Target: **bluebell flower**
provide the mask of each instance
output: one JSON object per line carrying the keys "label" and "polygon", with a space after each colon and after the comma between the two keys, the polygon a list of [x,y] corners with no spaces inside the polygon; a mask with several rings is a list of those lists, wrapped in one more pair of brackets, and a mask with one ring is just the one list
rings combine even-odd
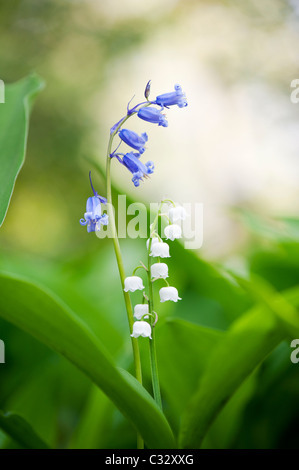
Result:
{"label": "bluebell flower", "polygon": [[86,211],[84,215],[84,218],[80,219],[80,224],[84,226],[87,225],[87,231],[89,232],[100,231],[102,225],[108,225],[108,214],[102,214],[101,204],[103,203],[106,204],[107,202],[106,198],[99,196],[97,192],[94,189],[91,179],[91,171],[89,174],[90,182],[94,195],[94,196],[88,198],[86,205]]}
{"label": "bluebell flower", "polygon": [[132,152],[129,152],[123,156],[122,160],[119,160],[133,175],[132,181],[137,188],[140,184],[140,181],[143,181],[143,178],[147,178],[149,174],[152,174],[154,170],[154,165],[152,161],[148,161],[148,162],[144,164],[139,159],[140,155]]}
{"label": "bluebell flower", "polygon": [[146,121],[153,123],[157,123],[159,126],[168,127],[168,123],[166,117],[162,114],[162,110],[152,107],[143,107],[137,112],[138,117]]}
{"label": "bluebell flower", "polygon": [[123,129],[119,131],[119,136],[123,142],[135,149],[139,151],[141,155],[145,150],[144,146],[147,141],[148,141],[148,137],[146,133],[142,133],[140,137],[136,132],[127,129]]}
{"label": "bluebell flower", "polygon": [[180,85],[176,84],[174,88],[176,90],[173,92],[167,93],[157,96],[156,99],[155,103],[163,107],[163,106],[167,107],[169,106],[176,105],[177,104],[180,108],[184,107],[188,105],[185,93],[184,94]]}

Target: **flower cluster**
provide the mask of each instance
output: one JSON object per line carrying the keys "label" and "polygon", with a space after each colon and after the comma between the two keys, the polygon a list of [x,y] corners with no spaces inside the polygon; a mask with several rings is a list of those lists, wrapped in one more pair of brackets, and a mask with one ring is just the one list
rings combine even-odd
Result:
{"label": "flower cluster", "polygon": [[[167,286],[159,289],[160,302],[171,301],[176,302],[181,299],[176,288],[169,285],[166,279],[168,278],[168,265],[160,260],[160,258],[170,258],[169,246],[168,243],[163,242],[152,226],[151,236],[146,243],[150,258],[158,258],[158,262],[149,265],[151,283],[161,278],[166,282]],[[151,338],[152,331],[150,323],[147,321],[151,317],[156,317],[156,312],[149,312],[149,303],[145,303],[135,305],[134,312],[134,316],[136,320],[133,325],[133,331],[131,336],[136,338],[140,336]],[[158,212],[158,216],[165,216],[170,223],[165,227],[164,232],[166,239],[173,240],[181,238],[182,232],[180,225],[174,223],[186,218],[187,214],[185,209],[181,206],[174,206],[169,209],[167,214],[163,214]],[[133,275],[125,279],[125,283],[124,290],[132,292],[139,290],[144,291],[145,288],[141,277]],[[143,294],[143,299],[147,299],[147,295]],[[147,268],[143,265],[141,267]]]}
{"label": "flower cluster", "polygon": [[148,136],[145,132],[140,135],[129,129],[121,128],[127,118],[133,114],[137,114],[139,118],[145,121],[156,124],[163,127],[168,127],[168,123],[166,117],[162,112],[164,108],[168,108],[171,106],[176,105],[181,108],[187,106],[187,101],[180,85],[175,85],[175,91],[157,96],[153,102],[148,99],[150,92],[150,82],[148,82],[145,91],[145,96],[147,101],[138,104],[130,109],[128,103],[127,110],[127,115],[115,124],[110,131],[111,135],[118,135],[122,142],[138,152],[121,153],[117,151],[120,145],[110,154],[110,158],[115,158],[132,173],[132,181],[135,187],[138,187],[143,179],[148,177],[154,170],[154,165],[152,161],[149,161],[145,164],[141,162],[140,158],[146,149],[145,145],[148,140]]}

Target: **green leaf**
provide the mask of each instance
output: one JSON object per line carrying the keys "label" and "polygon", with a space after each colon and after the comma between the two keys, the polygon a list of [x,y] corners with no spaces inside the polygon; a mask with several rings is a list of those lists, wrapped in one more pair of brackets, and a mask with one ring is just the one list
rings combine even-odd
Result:
{"label": "green leaf", "polygon": [[[196,448],[200,446],[205,435],[211,424],[224,406],[230,399],[241,385],[267,356],[287,335],[276,317],[268,308],[258,306],[243,316],[234,323],[223,340],[215,349],[209,360],[196,392],[189,404],[183,416],[180,437],[180,445],[184,448]],[[288,301],[294,305],[299,305],[299,290],[296,289],[285,294]]]}
{"label": "green leaf", "polygon": [[213,350],[224,337],[224,333],[220,331],[204,327],[179,319],[168,319],[158,328],[156,333],[157,339],[157,356],[159,360],[159,375],[163,392],[167,400],[176,413],[176,417],[180,416],[185,407],[186,401],[189,400],[197,386],[199,376],[202,374],[205,365]]}
{"label": "green leaf", "polygon": [[5,91],[5,103],[0,104],[0,165],[1,169],[0,178],[0,227],[5,217],[9,204],[17,176],[24,162],[29,124],[29,118],[30,112],[34,99],[37,94],[44,86],[44,82],[35,74],[15,83],[7,85]]}
{"label": "green leaf", "polygon": [[235,208],[234,212],[251,231],[262,238],[280,242],[294,242],[298,243],[299,239],[299,230],[298,219],[285,217],[274,217],[270,218],[265,216],[264,217],[242,208]]}
{"label": "green leaf", "polygon": [[29,423],[23,418],[19,415],[15,413],[9,412],[5,413],[0,410],[0,428],[4,431],[20,445],[21,447],[29,449],[48,449],[49,447],[36,433]]}
{"label": "green leaf", "polygon": [[174,444],[173,436],[168,422],[152,398],[133,376],[124,373],[116,368],[110,356],[92,331],[65,305],[51,293],[25,280],[1,273],[0,278],[0,316],[20,328],[29,333],[57,352],[65,356],[96,383],[126,417],[130,420],[143,437],[148,447],[153,448],[172,448]]}
{"label": "green leaf", "polygon": [[299,314],[297,310],[282,294],[278,292],[264,279],[255,275],[252,275],[249,280],[243,278],[239,276],[234,275],[235,278],[240,285],[251,295],[258,301],[265,305],[270,310],[281,320],[286,329],[292,337],[299,337]]}

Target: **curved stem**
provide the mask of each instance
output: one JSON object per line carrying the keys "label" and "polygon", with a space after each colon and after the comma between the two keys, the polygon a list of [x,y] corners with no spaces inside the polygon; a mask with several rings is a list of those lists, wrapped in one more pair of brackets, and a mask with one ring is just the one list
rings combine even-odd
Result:
{"label": "curved stem", "polygon": [[[150,321],[152,329],[152,339],[149,340],[150,356],[151,372],[152,378],[152,382],[154,398],[159,407],[162,409],[162,402],[159,381],[158,372],[156,351],[155,342],[155,334],[154,319],[152,315],[150,317]],[[149,312],[152,313],[154,309],[153,290],[153,286],[151,278],[151,259],[150,255],[151,245],[152,239],[150,239],[148,253],[148,273],[149,295]]]}
{"label": "curved stem", "polygon": [[[119,241],[117,235],[114,215],[112,203],[111,174],[111,160],[110,156],[113,138],[114,138],[114,133],[110,137],[108,146],[107,155],[106,175],[107,191],[107,210],[109,218],[109,223],[112,234],[112,238],[117,262],[126,309],[130,332],[132,334],[134,320],[133,317],[133,311],[129,293],[124,291],[125,271],[120,249]],[[131,339],[133,354],[136,379],[142,384],[142,373],[140,355],[138,342],[136,338],[131,337]],[[137,448],[140,449],[144,448],[143,438],[137,433]]]}

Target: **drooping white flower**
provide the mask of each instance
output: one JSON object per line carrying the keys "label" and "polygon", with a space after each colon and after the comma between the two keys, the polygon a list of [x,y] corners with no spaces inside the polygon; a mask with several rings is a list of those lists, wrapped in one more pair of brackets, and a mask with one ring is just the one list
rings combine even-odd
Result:
{"label": "drooping white flower", "polygon": [[169,209],[168,216],[171,222],[176,222],[180,220],[185,220],[186,216],[188,216],[187,212],[183,206],[175,206],[177,207],[172,207]]}
{"label": "drooping white flower", "polygon": [[160,241],[153,244],[151,248],[150,256],[163,258],[170,257],[169,250],[169,246],[167,243],[161,242]]}
{"label": "drooping white flower", "polygon": [[[145,315],[149,313],[149,307],[147,303],[143,304],[136,304],[134,308],[134,316],[137,320],[141,320],[141,318]],[[148,318],[148,315],[145,317],[143,318]]]}
{"label": "drooping white flower", "polygon": [[164,230],[164,233],[167,239],[174,241],[174,239],[178,239],[182,237],[182,230],[180,226],[176,224],[173,224],[166,226]]}
{"label": "drooping white flower", "polygon": [[151,266],[151,277],[154,278],[161,278],[166,279],[168,276],[168,265],[164,263],[156,263]]}
{"label": "drooping white flower", "polygon": [[[159,238],[157,237],[156,237],[152,238],[151,248],[155,243],[157,243],[159,242]],[[147,251],[149,248],[150,239],[148,239],[146,243]]]}
{"label": "drooping white flower", "polygon": [[176,302],[182,299],[178,296],[178,292],[176,288],[174,287],[172,287],[168,286],[170,287],[165,287],[161,288],[159,292],[160,296],[160,300],[161,302],[170,301],[168,300]]}
{"label": "drooping white flower", "polygon": [[143,284],[143,282],[141,278],[137,276],[131,276],[126,278],[124,284],[125,284],[124,291],[126,292],[131,291],[129,292],[133,292],[137,290],[142,290],[145,288]]}
{"label": "drooping white flower", "polygon": [[152,339],[151,334],[151,328],[150,324],[145,321],[135,321],[133,325],[133,331],[131,335],[132,337],[137,338],[140,336],[144,337],[148,337],[151,339]]}

